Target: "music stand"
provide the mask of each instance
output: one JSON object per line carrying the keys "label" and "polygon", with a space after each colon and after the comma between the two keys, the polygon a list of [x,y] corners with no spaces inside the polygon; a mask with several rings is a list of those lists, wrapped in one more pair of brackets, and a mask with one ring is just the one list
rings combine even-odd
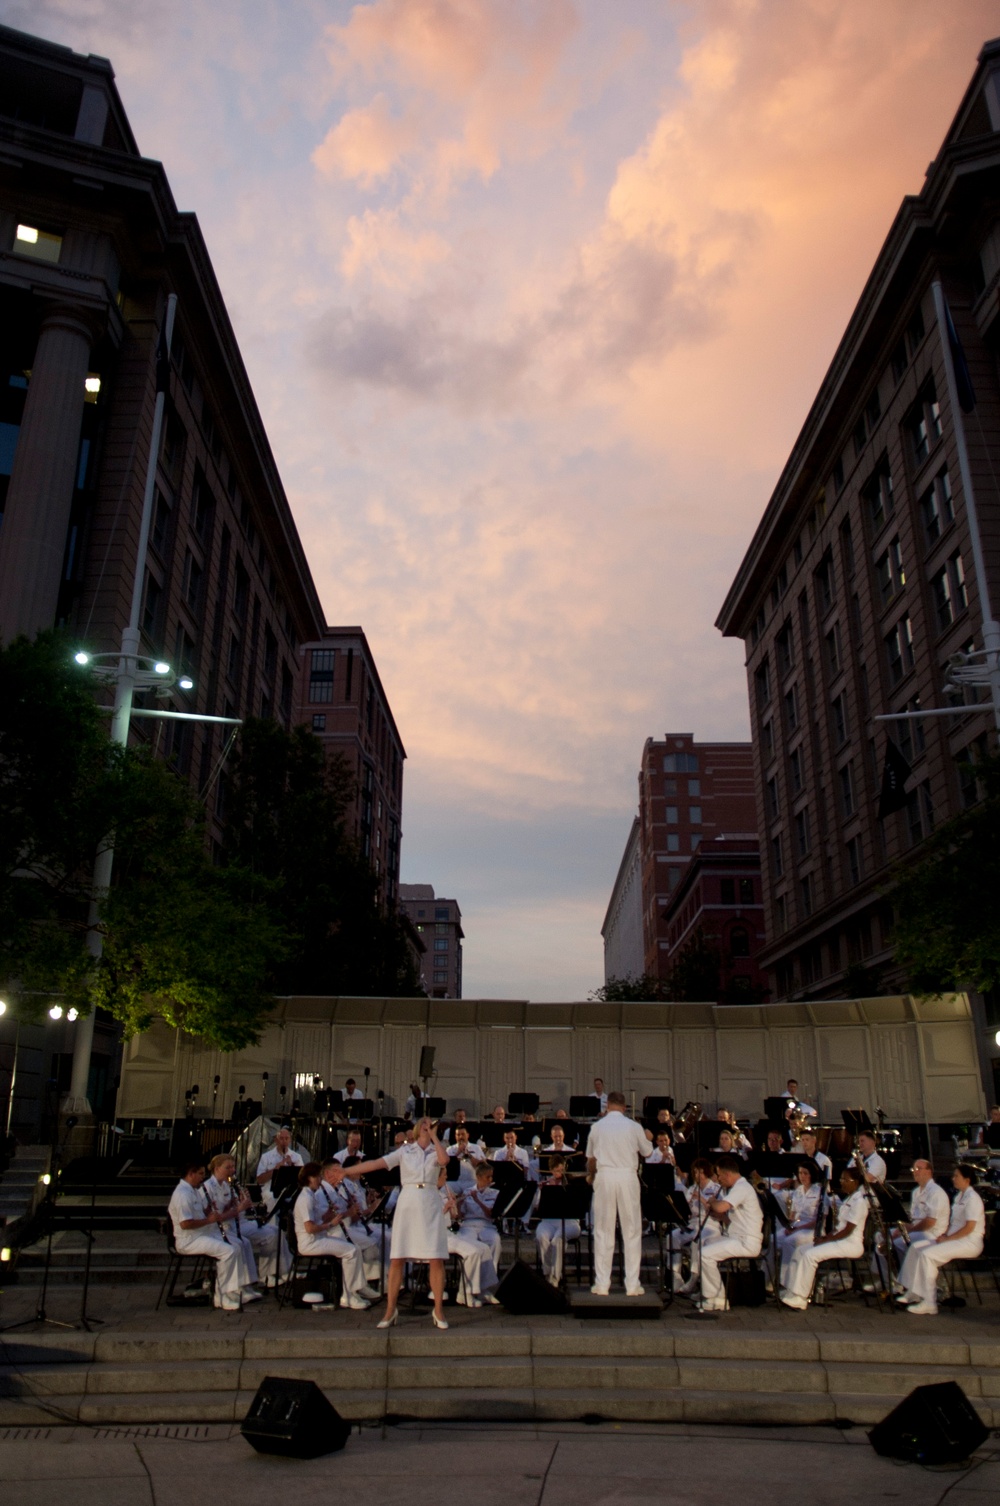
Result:
{"label": "music stand", "polygon": [[513,1092],[508,1095],[507,1112],[512,1115],[522,1115],[526,1113],[537,1114],[540,1100],[539,1095],[532,1093],[517,1093]]}
{"label": "music stand", "polygon": [[[782,1305],[780,1294],[780,1264],[778,1244],[778,1225],[786,1231],[791,1227],[791,1222],[770,1186],[766,1183],[756,1189],[759,1200],[771,1218],[771,1236],[773,1280],[772,1287],[776,1305],[780,1309]],[[807,1158],[794,1158],[787,1156],[764,1153],[754,1158],[772,1166],[792,1159],[803,1160]],[[786,1169],[782,1163],[777,1171],[772,1171],[771,1175],[777,1176]]]}
{"label": "music stand", "polygon": [[874,1127],[868,1113],[863,1109],[841,1109],[843,1123],[851,1135],[856,1139],[861,1132],[873,1132]]}
{"label": "music stand", "polygon": [[561,1225],[562,1257],[561,1263],[562,1273],[559,1285],[565,1288],[566,1280],[566,1221],[578,1220],[582,1236],[586,1217],[591,1205],[593,1189],[584,1177],[578,1177],[561,1185],[549,1185],[540,1187],[537,1214],[539,1221],[546,1219],[559,1221]]}
{"label": "music stand", "polygon": [[642,1107],[643,1117],[655,1120],[660,1110],[664,1109],[673,1115],[674,1105],[674,1100],[672,1096],[654,1096],[650,1095],[643,1098]]}
{"label": "music stand", "polygon": [[[690,1208],[684,1195],[675,1187],[675,1167],[667,1163],[658,1163],[651,1166],[646,1162],[641,1169],[641,1209],[643,1218],[656,1226],[660,1254],[661,1294],[665,1294],[669,1305],[673,1300],[673,1232],[675,1228],[687,1227],[690,1221]],[[665,1273],[663,1229],[667,1228],[670,1277],[668,1286]]]}
{"label": "music stand", "polygon": [[984,1137],[984,1143],[989,1149],[1000,1151],[1000,1122],[995,1123],[991,1123],[986,1126]]}
{"label": "music stand", "polygon": [[514,1161],[490,1162],[493,1170],[493,1183],[498,1193],[493,1215],[497,1219],[513,1218],[515,1230],[515,1260],[519,1258],[519,1240],[521,1228],[521,1221],[532,1205],[537,1184],[526,1179],[523,1168]]}
{"label": "music stand", "polygon": [[765,1098],[763,1106],[763,1116],[769,1125],[776,1127],[784,1126],[786,1122],[786,1116],[791,1100],[783,1095],[775,1095]]}
{"label": "music stand", "polygon": [[490,1121],[486,1121],[479,1126],[480,1130],[479,1138],[488,1150],[503,1147],[505,1130],[518,1128],[510,1124],[497,1123]]}
{"label": "music stand", "polygon": [[600,1117],[601,1113],[600,1097],[594,1095],[570,1095],[569,1112],[571,1117],[594,1120]]}

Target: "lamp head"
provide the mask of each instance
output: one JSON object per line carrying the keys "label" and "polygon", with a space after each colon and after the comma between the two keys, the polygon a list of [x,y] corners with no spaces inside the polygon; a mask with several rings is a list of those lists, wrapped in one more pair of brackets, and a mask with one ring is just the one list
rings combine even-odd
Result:
{"label": "lamp head", "polygon": [[52,1020],[57,1021],[61,1019],[63,1015],[63,1007],[58,1004],[51,1006],[48,1012],[49,1016]]}
{"label": "lamp head", "polygon": [[165,661],[159,660],[154,663],[154,672],[160,675],[167,675],[170,671],[170,665]]}
{"label": "lamp head", "polygon": [[90,656],[86,651],[80,650],[73,655],[75,663],[81,666],[87,666],[90,662]]}

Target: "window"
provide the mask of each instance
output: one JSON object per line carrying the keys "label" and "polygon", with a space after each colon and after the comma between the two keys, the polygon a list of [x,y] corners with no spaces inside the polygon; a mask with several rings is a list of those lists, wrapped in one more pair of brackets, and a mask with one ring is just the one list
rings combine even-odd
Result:
{"label": "window", "polygon": [[449,938],[434,938],[434,952],[439,953],[448,951],[449,947]]}
{"label": "window", "polygon": [[13,249],[16,253],[41,261],[55,264],[60,260],[62,236],[30,225],[20,224],[16,226]]}
{"label": "window", "polygon": [[242,644],[240,635],[235,632],[231,634],[227,663],[227,673],[234,681],[239,678],[241,667]]}
{"label": "window", "polygon": [[154,638],[157,630],[163,593],[160,585],[151,573],[147,572],[145,597],[142,621],[142,630],[147,637]]}
{"label": "window", "polygon": [[937,541],[954,520],[954,507],[949,475],[947,468],[943,468],[918,501],[928,545]]}
{"label": "window", "polygon": [[688,819],[691,824],[700,824],[702,820],[702,810],[700,805],[690,805],[688,813]]}
{"label": "window", "polygon": [[666,796],[676,796],[678,792],[678,781],[673,778],[663,780],[663,791]]}
{"label": "window", "polygon": [[763,632],[766,624],[766,616],[764,607],[762,605],[751,627],[750,639],[751,637],[751,648],[756,647]]}
{"label": "window", "polygon": [[842,818],[846,820],[855,814],[854,772],[852,761],[840,768],[838,774]]}
{"label": "window", "polygon": [[665,809],[665,822],[668,824],[678,824],[678,806],[668,805]]}
{"label": "window", "polygon": [[697,797],[701,795],[700,779],[689,779],[687,782],[687,792],[689,797]]}
{"label": "window", "polygon": [[670,853],[678,853],[680,850],[680,839],[678,833],[672,832],[667,834],[667,851]]}
{"label": "window", "polygon": [[722,878],[720,881],[720,902],[724,905],[734,905],[736,902],[736,884],[734,879],[730,878]]}
{"label": "window", "polygon": [[771,841],[772,867],[772,878],[780,878],[783,873],[783,856],[782,837],[780,833],[774,836]]}
{"label": "window", "polygon": [[867,440],[867,428],[864,415],[860,415],[853,432],[853,444],[855,457],[859,457],[862,453],[865,447]]}
{"label": "window", "polygon": [[195,480],[192,501],[192,519],[194,530],[204,543],[209,533],[214,509],[213,499],[204,477],[198,473]]}
{"label": "window", "polygon": [[690,848],[692,852],[697,851],[701,843],[702,838],[700,833],[692,833],[690,839]]}
{"label": "window", "polygon": [[894,382],[898,384],[908,367],[908,357],[905,342],[902,338],[894,348],[890,357],[890,366]]}
{"label": "window", "polygon": [[172,510],[169,497],[156,487],[151,538],[152,545],[162,557],[169,539],[171,515]]}
{"label": "window", "polygon": [[806,875],[800,881],[799,890],[802,919],[808,918],[811,914],[813,906],[812,875]]}
{"label": "window", "polygon": [[755,901],[754,886],[754,882],[752,878],[744,877],[739,880],[740,900],[741,904],[753,904]]}
{"label": "window", "polygon": [[815,573],[818,605],[821,613],[825,613],[832,608],[834,601],[835,581],[832,554],[827,551]]}
{"label": "window", "polygon": [[439,934],[448,934],[450,928],[448,922],[437,922],[435,925],[435,932]]}
{"label": "window", "polygon": [[235,576],[233,610],[234,615],[241,623],[245,621],[249,596],[249,590],[250,582],[248,573],[241,560],[237,559],[235,563]]}
{"label": "window", "polygon": [[197,613],[201,602],[202,585],[204,572],[190,550],[186,550],[182,581],[182,596],[185,603],[193,613]]}
{"label": "window", "polygon": [[[907,762],[912,764],[925,750],[925,737],[922,719],[901,719],[895,723],[895,733],[896,741]],[[904,709],[911,712],[920,710],[920,697],[915,697],[906,704]]]}
{"label": "window", "polygon": [[779,801],[777,780],[776,776],[772,776],[767,779],[765,787],[768,817],[773,820],[777,818],[779,811]]}
{"label": "window", "polygon": [[771,589],[770,598],[772,610],[776,609],[787,588],[787,565],[782,565],[778,571]]}
{"label": "window", "polygon": [[911,358],[915,355],[917,349],[925,334],[925,329],[922,311],[918,304],[907,326],[906,336]]}
{"label": "window", "polygon": [[791,787],[793,794],[801,792],[803,785],[802,748],[798,747],[789,754],[789,770]]}
{"label": "window", "polygon": [[784,895],[775,898],[775,912],[776,928],[779,933],[783,932],[787,929],[786,906],[786,899]]}
{"label": "window", "polygon": [[919,465],[925,461],[943,433],[939,406],[933,384],[929,384],[922,394],[911,414],[907,424],[915,463]]}
{"label": "window", "polygon": [[433,982],[436,984],[446,984],[448,981],[447,971],[435,971],[433,975]]}
{"label": "window", "polygon": [[745,927],[738,926],[731,929],[729,939],[730,957],[735,958],[748,958],[750,954],[750,940],[749,933]]}
{"label": "window", "polygon": [[763,752],[765,760],[770,760],[774,755],[774,739],[773,726],[770,719],[763,724],[761,731],[761,736]]}
{"label": "window", "polygon": [[925,780],[908,795],[906,809],[908,838],[911,845],[921,840],[934,829],[934,810],[929,781]]}
{"label": "window", "polygon": [[887,456],[883,455],[871,476],[862,489],[862,496],[865,502],[873,534],[877,533],[894,513],[894,502],[892,478]]}
{"label": "window", "polygon": [[264,673],[267,678],[273,680],[276,672],[278,648],[277,640],[269,625],[265,625],[264,648]]}
{"label": "window", "polygon": [[888,547],[877,560],[875,565],[876,579],[881,607],[886,606],[903,587],[906,579],[902,558],[900,542],[897,535],[890,543]]}
{"label": "window", "polygon": [[698,773],[698,759],[696,755],[680,753],[666,755],[664,759],[664,773]]}
{"label": "window", "polygon": [[831,703],[832,721],[832,728],[835,746],[840,746],[848,740],[849,730],[846,696],[842,691]]}
{"label": "window", "polygon": [[897,685],[913,667],[915,662],[913,645],[912,626],[908,615],[904,615],[884,640],[885,644],[890,684]]}
{"label": "window", "polygon": [[843,458],[839,457],[833,466],[832,477],[835,494],[839,494],[843,487],[845,476]]}
{"label": "window", "polygon": [[866,405],[865,416],[869,431],[873,431],[881,416],[881,404],[877,386],[872,392]]}
{"label": "window", "polygon": [[825,646],[828,671],[831,678],[839,674],[842,667],[842,643],[839,623],[835,623],[825,637]]}
{"label": "window", "polygon": [[311,654],[311,663],[309,687],[309,702],[314,703],[328,703],[333,701],[333,690],[335,655],[336,650],[313,650]]}
{"label": "window", "polygon": [[808,806],[796,813],[794,820],[798,856],[803,858],[810,850],[810,823]]}
{"label": "window", "polygon": [[795,731],[798,726],[798,708],[797,687],[794,685],[789,688],[784,697],[785,721],[789,734]]}
{"label": "window", "polygon": [[985,787],[977,776],[977,765],[989,758],[988,737],[984,733],[956,756],[956,766],[962,807],[966,809],[976,804],[985,797]]}
{"label": "window", "polygon": [[794,664],[794,648],[791,623],[786,622],[776,638],[776,656],[779,674],[783,675],[787,674]]}
{"label": "window", "polygon": [[312,731],[318,733],[326,730],[326,713],[314,713],[312,716]]}

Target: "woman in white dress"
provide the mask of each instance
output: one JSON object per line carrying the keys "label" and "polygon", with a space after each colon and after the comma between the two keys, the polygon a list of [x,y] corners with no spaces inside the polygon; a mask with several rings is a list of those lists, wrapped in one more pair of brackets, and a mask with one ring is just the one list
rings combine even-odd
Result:
{"label": "woman in white dress", "polygon": [[448,1329],[443,1313],[444,1287],[444,1263],[448,1255],[448,1239],[444,1211],[438,1191],[438,1169],[448,1165],[448,1154],[427,1117],[414,1125],[415,1135],[413,1142],[398,1146],[379,1159],[358,1164],[348,1169],[347,1176],[356,1179],[376,1171],[400,1167],[401,1187],[393,1218],[387,1286],[387,1312],[377,1327],[386,1328],[397,1322],[397,1303],[406,1261],[428,1261],[429,1283],[434,1300],[433,1323],[438,1329]]}

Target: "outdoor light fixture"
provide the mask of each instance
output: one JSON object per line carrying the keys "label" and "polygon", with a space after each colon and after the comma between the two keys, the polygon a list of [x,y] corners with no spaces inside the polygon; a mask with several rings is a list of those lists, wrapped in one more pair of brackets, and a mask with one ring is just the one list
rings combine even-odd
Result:
{"label": "outdoor light fixture", "polygon": [[21,224],[16,226],[16,240],[31,244],[37,244],[39,237],[39,232],[37,228]]}
{"label": "outdoor light fixture", "polygon": [[47,1172],[41,1175],[40,1180],[41,1184],[47,1187],[51,1184],[51,1174]]}
{"label": "outdoor light fixture", "polygon": [[71,1022],[75,1021],[78,1017],[78,1009],[71,1007],[67,1012],[66,1019]]}
{"label": "outdoor light fixture", "polygon": [[160,660],[155,662],[154,667],[154,672],[162,676],[170,673],[170,665],[164,661]]}
{"label": "outdoor light fixture", "polygon": [[96,395],[101,391],[101,377],[94,375],[90,375],[86,377],[84,385],[86,392]]}
{"label": "outdoor light fixture", "polygon": [[1000,1031],[997,1031],[995,1035],[995,1043],[1000,1047]]}
{"label": "outdoor light fixture", "polygon": [[53,1005],[48,1012],[49,1016],[52,1020],[57,1021],[61,1019],[63,1015],[63,1010],[61,1005]]}
{"label": "outdoor light fixture", "polygon": [[0,1263],[9,1263],[12,1259],[12,1251],[11,1247],[3,1247],[0,1251]]}
{"label": "outdoor light fixture", "polygon": [[74,654],[74,661],[81,666],[85,666],[90,663],[90,655],[85,651],[81,650]]}
{"label": "outdoor light fixture", "polygon": [[7,1005],[4,1000],[0,1000],[0,1016],[6,1013]]}
{"label": "outdoor light fixture", "polygon": [[194,688],[194,680],[188,675],[182,675],[177,682],[178,688],[187,691]]}

